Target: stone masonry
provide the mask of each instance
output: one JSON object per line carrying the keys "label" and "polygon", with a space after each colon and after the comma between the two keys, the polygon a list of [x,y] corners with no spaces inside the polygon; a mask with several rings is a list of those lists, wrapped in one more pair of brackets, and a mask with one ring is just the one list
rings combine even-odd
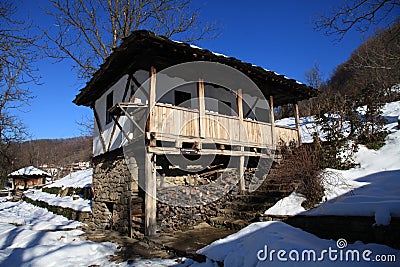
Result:
{"label": "stone masonry", "polygon": [[133,211],[129,209],[130,204],[132,200],[138,197],[138,188],[137,177],[133,177],[129,171],[125,158],[121,155],[116,157],[105,157],[92,160],[94,164],[93,184],[92,184],[94,195],[92,203],[92,208],[94,223],[99,229],[114,229],[122,233],[129,233],[129,227],[131,226],[132,220],[130,217],[132,213],[137,213],[137,211]]}

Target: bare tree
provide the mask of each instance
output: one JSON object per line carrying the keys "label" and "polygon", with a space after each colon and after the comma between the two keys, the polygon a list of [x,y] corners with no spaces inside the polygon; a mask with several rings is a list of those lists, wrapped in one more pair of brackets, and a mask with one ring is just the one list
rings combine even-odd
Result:
{"label": "bare tree", "polygon": [[[328,35],[337,35],[339,40],[342,40],[346,33],[352,29],[354,29],[362,33],[366,32],[374,25],[376,25],[382,22],[389,26],[390,26],[397,21],[400,10],[400,0],[354,0],[350,1],[345,1],[343,5],[332,9],[330,13],[321,15],[314,21],[316,29],[324,31]],[[397,32],[397,36],[399,36],[400,32]]]}
{"label": "bare tree", "polygon": [[31,98],[31,92],[26,87],[28,83],[38,81],[34,74],[33,62],[36,60],[36,55],[35,40],[29,32],[30,25],[23,21],[15,19],[16,7],[12,1],[2,0],[0,3],[0,96],[0,175],[2,176],[9,171],[12,167],[15,156],[15,151],[12,144],[21,141],[26,138],[28,134],[26,129],[18,117],[14,115],[14,110],[21,110],[28,102]]}
{"label": "bare tree", "polygon": [[324,82],[323,79],[323,75],[316,61],[315,61],[313,67],[305,72],[305,75],[306,81],[310,86],[314,88],[319,89],[323,86]]}
{"label": "bare tree", "polygon": [[80,121],[76,121],[77,126],[78,125],[81,135],[82,136],[93,136],[94,134],[94,119],[95,118],[86,116],[87,117],[82,117]]}
{"label": "bare tree", "polygon": [[357,49],[353,54],[350,61],[350,68],[359,75],[354,78],[358,78],[357,83],[358,87],[365,88],[367,85],[374,84],[377,90],[382,90],[385,92],[381,96],[392,96],[391,88],[392,86],[400,83],[400,35],[395,35],[400,32],[400,19],[398,22],[392,27],[381,32],[377,35],[372,37]]}
{"label": "bare tree", "polygon": [[43,31],[50,44],[55,45],[56,49],[50,47],[49,52],[51,56],[59,60],[70,59],[74,62],[74,68],[78,71],[79,77],[84,79],[90,77],[111,53],[113,48],[117,47],[123,38],[128,36],[134,30],[146,29],[167,37],[173,37],[185,42],[191,42],[215,37],[217,33],[216,23],[202,25],[199,18],[199,11],[191,9],[191,0],[50,0],[53,8],[45,10],[54,20],[54,28]]}

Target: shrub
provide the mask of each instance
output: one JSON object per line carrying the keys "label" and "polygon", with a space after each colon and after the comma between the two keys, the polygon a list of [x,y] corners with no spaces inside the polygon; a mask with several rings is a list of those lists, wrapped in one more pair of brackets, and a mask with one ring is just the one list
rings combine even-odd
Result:
{"label": "shrub", "polygon": [[285,164],[280,170],[280,174],[284,180],[299,181],[299,185],[296,191],[304,195],[306,199],[302,204],[303,207],[307,209],[314,207],[316,204],[320,203],[324,194],[324,190],[322,182],[322,175],[320,150],[310,145],[303,145],[299,147],[288,151],[285,156]]}

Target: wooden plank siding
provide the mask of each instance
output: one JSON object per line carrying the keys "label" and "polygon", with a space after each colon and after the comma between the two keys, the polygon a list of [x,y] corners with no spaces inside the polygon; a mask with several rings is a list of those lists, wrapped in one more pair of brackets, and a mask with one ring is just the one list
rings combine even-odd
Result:
{"label": "wooden plank siding", "polygon": [[288,145],[292,142],[294,142],[297,144],[299,144],[299,135],[297,129],[293,128],[285,127],[276,125],[275,128],[275,135],[276,141],[278,146],[287,145]]}
{"label": "wooden plank siding", "polygon": [[[199,138],[203,143],[218,143],[230,145],[241,145],[253,147],[270,147],[272,143],[271,124],[247,119],[241,120],[237,117],[230,116],[206,112],[203,119],[204,125],[204,137],[200,138],[199,120],[199,111],[186,108],[173,106],[160,103],[156,103],[154,108],[152,124],[150,127],[155,132],[157,140],[168,141],[175,141],[178,139],[189,142]],[[288,145],[292,140],[298,143],[298,134],[296,129],[284,127],[276,126],[275,131],[275,138],[276,142],[284,142]]]}

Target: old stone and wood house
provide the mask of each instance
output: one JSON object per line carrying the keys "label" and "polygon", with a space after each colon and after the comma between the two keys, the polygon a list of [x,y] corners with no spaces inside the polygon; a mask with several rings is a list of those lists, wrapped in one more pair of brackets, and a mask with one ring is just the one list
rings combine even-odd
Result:
{"label": "old stone and wood house", "polygon": [[[143,230],[147,236],[156,234],[158,211],[156,198],[162,194],[163,181],[165,174],[184,169],[186,172],[191,160],[198,165],[197,157],[206,157],[203,168],[216,164],[221,159],[227,158],[233,159],[233,166],[238,168],[239,186],[240,190],[246,190],[243,174],[246,167],[246,158],[269,158],[276,145],[293,142],[299,144],[301,140],[299,131],[297,102],[315,96],[318,91],[294,80],[234,58],[225,56],[159,36],[147,31],[135,31],[118,46],[75,98],[74,104],[88,106],[93,110],[95,121],[95,134],[93,144],[94,163],[93,186],[94,195],[92,208],[94,217],[94,223],[99,227],[112,227],[122,232],[131,233],[135,229]],[[297,128],[280,127],[274,124],[274,106],[293,104],[297,120]],[[178,64],[196,62],[196,66],[190,64],[175,68]],[[249,78],[238,78],[237,71]],[[217,66],[214,70],[206,63],[213,63]],[[210,81],[210,69],[214,80]],[[168,213],[168,209],[163,209],[162,213]],[[259,90],[249,90],[256,86]],[[166,198],[173,198],[172,194]]]}
{"label": "old stone and wood house", "polygon": [[28,166],[30,167],[25,167],[20,169],[13,172],[8,175],[9,179],[12,179],[12,189],[15,190],[25,190],[31,187],[40,186],[44,185],[46,182],[46,178],[50,178],[51,176],[50,174],[33,166]]}

